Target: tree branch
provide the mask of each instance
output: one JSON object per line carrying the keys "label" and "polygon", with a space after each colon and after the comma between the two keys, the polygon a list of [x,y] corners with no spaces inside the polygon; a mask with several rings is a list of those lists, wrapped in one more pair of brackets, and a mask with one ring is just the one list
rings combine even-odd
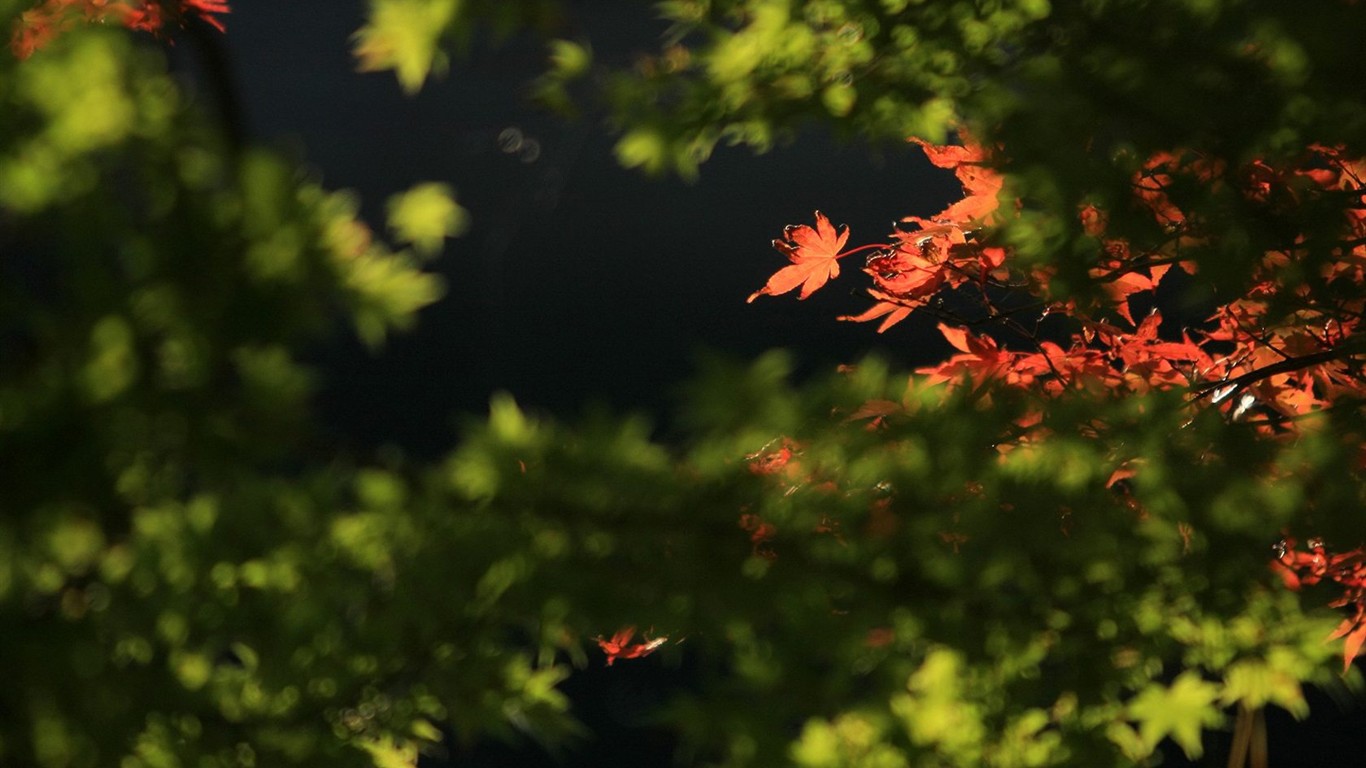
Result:
{"label": "tree branch", "polygon": [[1362,342],[1356,339],[1356,343],[1340,345],[1332,349],[1308,355],[1288,358],[1272,364],[1255,369],[1232,379],[1228,379],[1207,383],[1193,388],[1191,400],[1197,400],[1218,390],[1229,388],[1230,393],[1248,386],[1256,382],[1278,374],[1301,370],[1316,365],[1336,360],[1346,359],[1362,353]]}

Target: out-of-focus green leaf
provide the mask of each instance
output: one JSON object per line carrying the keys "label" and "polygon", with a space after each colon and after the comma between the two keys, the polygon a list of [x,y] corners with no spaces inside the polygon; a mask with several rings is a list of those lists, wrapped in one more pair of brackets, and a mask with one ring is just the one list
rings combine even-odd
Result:
{"label": "out-of-focus green leaf", "polygon": [[1171,737],[1190,758],[1197,758],[1204,752],[1201,737],[1202,730],[1220,724],[1224,718],[1216,704],[1220,695],[1217,686],[1204,681],[1195,672],[1183,672],[1169,687],[1154,683],[1142,690],[1128,706],[1128,716],[1138,723],[1139,734],[1147,750],[1151,752],[1163,738]]}
{"label": "out-of-focus green leaf", "polygon": [[410,93],[416,92],[434,69],[445,69],[447,57],[439,48],[439,41],[447,27],[460,12],[463,0],[371,0],[369,16],[366,23],[355,35],[355,52],[361,71],[393,70],[404,90]]}
{"label": "out-of-focus green leaf", "polygon": [[406,192],[391,197],[387,204],[389,225],[400,241],[410,243],[423,255],[431,255],[439,252],[445,239],[461,235],[468,228],[468,213],[455,202],[454,195],[449,186],[441,183],[424,183],[415,186]]}

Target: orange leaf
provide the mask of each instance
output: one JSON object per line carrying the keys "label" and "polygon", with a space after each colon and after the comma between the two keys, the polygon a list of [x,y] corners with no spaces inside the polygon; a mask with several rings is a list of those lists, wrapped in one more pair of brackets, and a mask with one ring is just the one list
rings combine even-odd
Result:
{"label": "orange leaf", "polygon": [[[908,306],[887,301],[881,301],[858,315],[839,316],[837,320],[855,322],[866,322],[885,315],[885,318],[876,331],[881,333],[910,315],[912,308]],[[876,297],[878,292],[870,291]]]}
{"label": "orange leaf", "polygon": [[937,146],[915,137],[911,137],[909,141],[918,145],[932,164],[940,168],[955,169],[960,165],[966,163],[981,163],[985,158],[985,153],[980,147],[972,146]]}
{"label": "orange leaf", "polygon": [[966,329],[950,326],[944,323],[939,323],[938,328],[947,341],[955,348],[964,353],[970,353],[973,351],[968,342],[968,334]]}
{"label": "orange leaf", "polygon": [[1130,464],[1127,463],[1115,469],[1109,477],[1106,483],[1106,488],[1110,488],[1120,481],[1129,479],[1137,474],[1136,468]]}
{"label": "orange leaf", "polygon": [[999,349],[995,341],[990,336],[978,336],[973,334],[965,328],[951,326],[945,323],[939,323],[938,328],[942,334],[951,345],[962,352],[987,359],[998,356]]}
{"label": "orange leaf", "polygon": [[1361,653],[1363,644],[1366,644],[1366,616],[1359,614],[1356,617],[1345,619],[1328,639],[1331,640],[1344,637],[1344,674],[1349,670],[1354,659]]}
{"label": "orange leaf", "polygon": [[774,274],[763,287],[747,298],[750,303],[759,296],[782,294],[801,286],[800,299],[804,299],[831,279],[838,276],[840,252],[848,238],[848,227],[835,228],[825,215],[815,211],[816,228],[806,225],[790,226],[785,230],[783,238],[772,242],[775,248],[786,255],[793,263]]}
{"label": "orange leaf", "polygon": [[997,196],[1003,187],[1003,177],[985,166],[986,154],[984,149],[965,140],[963,146],[937,146],[912,137],[912,142],[920,146],[931,163],[940,168],[953,169],[967,196],[953,204],[932,219],[960,223],[966,223],[979,220],[987,220],[999,206]]}
{"label": "orange leaf", "polygon": [[1131,324],[1138,325],[1132,316],[1128,302],[1129,297],[1133,294],[1154,290],[1158,281],[1147,275],[1137,271],[1119,272],[1125,266],[1121,264],[1115,268],[1116,272],[1108,272],[1098,269],[1092,270],[1092,275],[1104,281],[1102,286],[1114,304],[1114,308],[1118,314]]}

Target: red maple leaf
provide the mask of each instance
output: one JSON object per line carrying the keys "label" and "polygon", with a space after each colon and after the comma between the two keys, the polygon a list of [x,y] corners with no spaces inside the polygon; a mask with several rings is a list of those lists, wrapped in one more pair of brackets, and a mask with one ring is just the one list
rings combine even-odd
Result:
{"label": "red maple leaf", "polygon": [[800,299],[804,299],[831,279],[839,275],[838,259],[845,254],[839,253],[849,236],[847,226],[836,229],[825,215],[815,211],[816,228],[806,225],[789,226],[784,232],[783,238],[773,241],[774,247],[788,257],[793,263],[775,273],[762,288],[750,295],[747,301],[751,302],[760,295],[780,295],[801,286]]}
{"label": "red maple leaf", "polygon": [[1366,611],[1359,609],[1356,615],[1345,619],[1329,637],[1329,641],[1340,638],[1345,638],[1343,655],[1344,661],[1344,675],[1350,668],[1353,661],[1362,651],[1363,644],[1366,644]]}
{"label": "red maple leaf", "polygon": [[965,136],[959,136],[964,142],[963,146],[936,146],[916,138],[909,139],[920,146],[931,163],[938,167],[953,170],[964,189],[965,197],[951,205],[932,219],[939,221],[967,224],[978,220],[987,221],[999,206],[998,196],[1003,186],[1003,177],[986,166],[987,153],[984,148],[975,144]]}
{"label": "red maple leaf", "polygon": [[965,377],[970,380],[974,388],[979,387],[989,379],[993,379],[1010,370],[1015,358],[1008,350],[1001,349],[992,337],[975,335],[966,329],[940,322],[938,328],[947,341],[962,353],[953,356],[940,365],[917,369],[917,373],[929,374],[930,381],[935,382],[951,381],[960,377]]}
{"label": "red maple leaf", "polygon": [[870,288],[867,292],[879,302],[858,315],[839,316],[836,320],[855,322],[867,322],[880,317],[886,316],[877,329],[877,333],[882,333],[892,326],[907,318],[915,308],[913,304],[892,295]]}
{"label": "red maple leaf", "polygon": [[924,152],[928,160],[937,167],[948,169],[955,169],[964,164],[980,164],[987,158],[984,149],[970,141],[964,141],[962,145],[949,145],[941,146],[929,143],[917,137],[910,137],[907,141],[917,144]]}
{"label": "red maple leaf", "polygon": [[636,631],[635,626],[630,626],[617,631],[609,640],[598,636],[595,640],[606,655],[606,662],[609,667],[618,659],[627,659],[643,657],[651,653],[663,644],[668,639],[662,637],[640,643],[630,643]]}

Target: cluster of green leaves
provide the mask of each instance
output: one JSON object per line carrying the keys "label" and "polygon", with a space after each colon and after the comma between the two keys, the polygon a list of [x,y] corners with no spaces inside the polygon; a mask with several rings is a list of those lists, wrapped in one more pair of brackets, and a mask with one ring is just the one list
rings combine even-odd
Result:
{"label": "cluster of green leaves", "polygon": [[[587,656],[591,636],[632,624],[672,638],[659,656],[697,649],[698,691],[665,711],[696,762],[822,766],[1128,765],[1149,759],[1167,737],[1193,755],[1227,708],[1276,705],[1304,715],[1303,684],[1331,681],[1338,651],[1322,642],[1337,620],[1315,595],[1281,591],[1266,566],[1269,540],[1313,508],[1315,531],[1344,542],[1360,537],[1362,414],[1346,409],[1308,419],[1297,442],[1266,441],[1210,410],[1194,417],[1178,393],[1041,404],[1022,392],[979,392],[911,383],[874,363],[795,389],[780,355],[710,372],[690,395],[691,438],[675,446],[652,444],[643,425],[602,416],[570,427],[530,418],[501,398],[444,461],[428,467],[340,460],[306,428],[311,374],[294,360],[299,347],[347,323],[374,344],[441,294],[417,256],[373,239],[346,195],[323,190],[271,153],[230,148],[176,88],[161,57],[111,29],[75,29],[26,61],[0,63],[0,574],[1,762],[47,766],[406,765],[447,731],[462,739],[522,733],[557,742],[577,732],[558,683]],[[1106,193],[1148,149],[1198,144],[1234,157],[1327,141],[1362,150],[1361,65],[1337,5],[1310,10],[1266,2],[925,2],[682,0],[660,4],[674,28],[658,55],[599,79],[623,135],[618,153],[627,164],[688,173],[722,140],[763,147],[809,117],[880,137],[940,139],[959,120],[988,141],[1008,140],[1007,180],[1031,205],[1005,235],[1025,252],[1085,275],[1072,239],[1077,203]],[[363,66],[393,69],[411,90],[472,30],[548,17],[552,3],[379,0],[357,44]],[[460,229],[464,216],[441,185],[421,185],[390,203],[392,232],[424,255]],[[591,69],[586,45],[558,42],[541,87],[554,96]],[[1050,437],[1002,452],[1011,424],[1040,412]],[[746,459],[783,437],[795,448],[792,463],[768,474]],[[1228,254],[1257,226],[1217,199]],[[747,514],[772,525],[770,548],[757,550],[736,521]],[[0,25],[9,29],[23,3],[0,0]],[[1116,485],[1114,470],[1142,463],[1143,473]],[[1211,271],[1237,294],[1237,270]]]}
{"label": "cluster of green leaves", "polygon": [[[335,598],[365,593],[370,582],[323,571],[336,556],[317,551],[342,503],[333,498],[359,481],[325,468],[330,457],[305,440],[312,375],[295,361],[298,348],[349,319],[358,335],[375,344],[442,294],[440,280],[419,270],[417,258],[373,239],[347,194],[324,191],[281,158],[260,150],[235,152],[177,89],[159,52],[137,47],[125,32],[77,28],[28,60],[0,59],[0,333],[0,621],[7,627],[0,651],[8,682],[0,696],[0,763],[58,765],[128,764],[246,764],[252,756],[325,754],[321,741],[338,744],[321,709],[304,701],[363,703],[365,650],[346,643],[336,622],[344,606],[298,598],[314,582]],[[395,200],[395,231],[427,249],[458,220],[458,210],[439,187]],[[345,646],[338,679],[296,674],[310,648],[325,658]],[[17,4],[0,5],[0,27],[12,29]],[[303,464],[303,480],[283,470]]]}

